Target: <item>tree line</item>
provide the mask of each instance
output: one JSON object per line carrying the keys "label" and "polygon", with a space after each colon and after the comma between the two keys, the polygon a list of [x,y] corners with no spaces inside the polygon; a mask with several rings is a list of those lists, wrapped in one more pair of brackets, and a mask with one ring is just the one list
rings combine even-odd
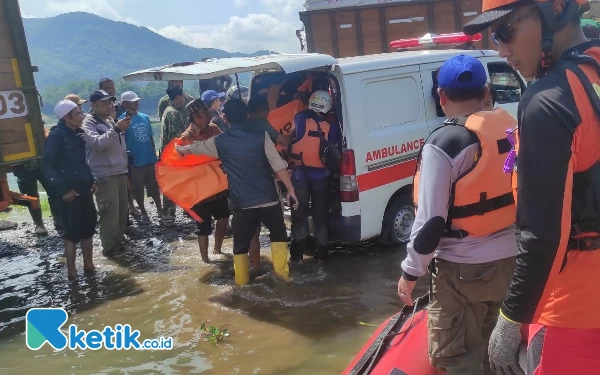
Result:
{"label": "tree line", "polygon": [[[128,91],[133,91],[139,95],[142,99],[140,102],[140,111],[152,117],[157,115],[157,108],[159,100],[166,95],[167,82],[127,82],[122,79],[114,79],[117,92],[118,100],[121,93]],[[43,114],[51,118],[54,117],[53,110],[54,106],[63,99],[67,94],[76,94],[87,101],[91,92],[98,89],[98,82],[90,80],[81,80],[67,83],[61,86],[52,86],[41,90],[42,101],[43,103],[42,110]],[[199,97],[199,86],[197,81],[186,81],[184,84],[184,91],[189,94],[195,97]],[[83,108],[86,113],[89,109],[89,103],[86,103]]]}

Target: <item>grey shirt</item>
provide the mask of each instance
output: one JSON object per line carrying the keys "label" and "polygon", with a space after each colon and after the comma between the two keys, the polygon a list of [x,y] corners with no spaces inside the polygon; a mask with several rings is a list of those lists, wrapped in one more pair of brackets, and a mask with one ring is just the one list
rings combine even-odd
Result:
{"label": "grey shirt", "polygon": [[[460,239],[441,237],[441,231],[431,230],[436,217],[441,217],[445,224],[450,203],[450,194],[453,183],[474,165],[479,149],[477,137],[462,125],[448,125],[432,134],[423,147],[419,168],[418,207],[407,250],[407,257],[402,263],[402,271],[409,276],[419,277],[427,273],[427,267],[433,257],[457,263],[474,264],[484,263],[511,257],[517,255],[517,245],[514,226],[510,226],[494,233],[484,236],[474,237],[468,236]],[[453,231],[459,229],[452,226]]]}
{"label": "grey shirt", "polygon": [[115,130],[115,124],[109,120],[104,121],[97,117],[91,114],[87,114],[83,122],[82,128],[85,133],[84,137],[86,144],[86,154],[88,164],[95,178],[99,178],[128,173],[128,160],[126,150],[125,133]]}

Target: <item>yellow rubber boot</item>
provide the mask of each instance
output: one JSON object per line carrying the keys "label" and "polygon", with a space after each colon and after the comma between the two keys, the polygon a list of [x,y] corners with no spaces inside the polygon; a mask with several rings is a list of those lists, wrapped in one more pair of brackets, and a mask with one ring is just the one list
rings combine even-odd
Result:
{"label": "yellow rubber boot", "polygon": [[288,250],[287,243],[283,242],[276,242],[271,244],[272,257],[272,261],[275,273],[281,278],[286,281],[290,280],[289,274],[288,257]]}
{"label": "yellow rubber boot", "polygon": [[243,286],[249,283],[249,261],[248,254],[240,254],[238,255],[234,255],[234,263],[235,283],[240,286]]}

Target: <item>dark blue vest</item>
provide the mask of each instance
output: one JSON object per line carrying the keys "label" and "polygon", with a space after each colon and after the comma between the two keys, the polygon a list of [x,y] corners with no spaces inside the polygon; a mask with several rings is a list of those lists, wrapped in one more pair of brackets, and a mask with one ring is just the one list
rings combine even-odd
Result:
{"label": "dark blue vest", "polygon": [[233,209],[241,209],[279,201],[279,197],[277,193],[272,170],[264,151],[265,133],[256,131],[252,129],[246,129],[241,125],[234,125],[228,131],[217,136],[215,140],[216,147],[224,169],[228,177],[229,191],[229,198],[233,201]]}

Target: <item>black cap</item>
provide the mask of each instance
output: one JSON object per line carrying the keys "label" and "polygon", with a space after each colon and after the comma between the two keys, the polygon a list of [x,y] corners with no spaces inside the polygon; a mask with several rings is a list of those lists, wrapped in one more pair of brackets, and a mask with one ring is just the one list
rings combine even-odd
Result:
{"label": "black cap", "polygon": [[517,1],[507,5],[486,11],[482,13],[469,22],[463,26],[463,33],[467,35],[472,35],[480,32],[488,28],[493,23],[499,19],[506,16],[515,10],[519,6],[525,3],[521,1]]}
{"label": "black cap", "polygon": [[90,95],[89,100],[90,104],[100,100],[104,100],[117,101],[116,97],[112,96],[109,95],[106,91],[102,90],[94,90]]}
{"label": "black cap", "polygon": [[201,110],[208,110],[208,109],[205,103],[199,98],[188,103],[185,108],[188,115],[190,115],[195,112]]}
{"label": "black cap", "polygon": [[183,89],[179,86],[175,86],[173,87],[166,90],[166,91],[170,99],[173,100],[178,96],[184,94]]}

